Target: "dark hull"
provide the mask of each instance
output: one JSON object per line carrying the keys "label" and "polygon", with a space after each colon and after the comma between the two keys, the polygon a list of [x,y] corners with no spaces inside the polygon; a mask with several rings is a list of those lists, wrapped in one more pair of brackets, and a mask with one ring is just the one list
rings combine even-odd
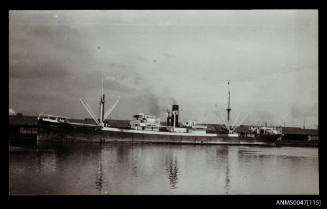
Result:
{"label": "dark hull", "polygon": [[197,136],[186,134],[176,134],[172,133],[160,134],[154,133],[150,131],[145,133],[117,131],[103,130],[93,127],[70,126],[66,124],[60,125],[40,125],[38,132],[38,143],[51,141],[52,142],[124,142],[147,143],[164,143],[187,144],[219,144],[242,145],[258,145],[275,146],[275,142],[281,135],[263,135],[255,137],[231,137],[226,134],[212,134]]}

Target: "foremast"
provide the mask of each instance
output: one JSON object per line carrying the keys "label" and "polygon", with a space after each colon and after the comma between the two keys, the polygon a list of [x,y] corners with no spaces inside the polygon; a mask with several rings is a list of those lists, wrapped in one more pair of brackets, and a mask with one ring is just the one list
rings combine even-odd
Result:
{"label": "foremast", "polygon": [[120,99],[120,96],[118,96],[118,98],[116,102],[106,111],[108,112],[104,112],[105,102],[105,97],[103,85],[103,78],[101,75],[102,83],[102,89],[99,106],[99,116],[97,120],[97,118],[90,107],[87,103],[87,102],[82,99],[80,99],[80,101],[83,106],[92,118],[97,125],[103,128],[105,125],[104,121],[107,119],[118,103]]}

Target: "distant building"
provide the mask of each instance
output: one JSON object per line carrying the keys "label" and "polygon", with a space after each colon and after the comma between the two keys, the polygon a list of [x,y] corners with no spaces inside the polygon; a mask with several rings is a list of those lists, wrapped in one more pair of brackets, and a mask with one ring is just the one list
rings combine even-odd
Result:
{"label": "distant building", "polygon": [[9,115],[16,115],[16,113],[13,109],[9,108]]}

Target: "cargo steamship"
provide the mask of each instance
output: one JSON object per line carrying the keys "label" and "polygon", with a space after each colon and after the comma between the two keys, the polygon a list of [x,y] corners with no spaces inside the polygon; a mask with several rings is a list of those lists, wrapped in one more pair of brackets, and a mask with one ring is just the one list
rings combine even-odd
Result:
{"label": "cargo steamship", "polygon": [[230,91],[229,89],[230,81],[228,81],[228,105],[226,109],[227,113],[227,121],[224,125],[224,129],[213,133],[208,133],[206,125],[197,123],[192,121],[181,124],[178,122],[180,112],[178,104],[172,105],[171,111],[167,111],[166,116],[167,121],[165,126],[161,125],[160,119],[152,115],[148,115],[143,113],[134,114],[134,120],[131,120],[128,128],[120,128],[110,127],[105,121],[117,105],[119,101],[120,96],[108,111],[104,113],[105,97],[102,84],[102,94],[100,100],[99,115],[98,119],[86,102],[80,98],[80,102],[95,122],[95,124],[90,124],[76,123],[72,122],[66,117],[47,115],[41,113],[38,117],[39,129],[37,139],[38,143],[46,141],[75,142],[128,142],[151,143],[166,143],[189,144],[223,144],[246,145],[270,145],[274,146],[276,141],[282,136],[277,129],[265,127],[250,127],[247,132],[238,133],[234,130],[238,127],[230,124]]}

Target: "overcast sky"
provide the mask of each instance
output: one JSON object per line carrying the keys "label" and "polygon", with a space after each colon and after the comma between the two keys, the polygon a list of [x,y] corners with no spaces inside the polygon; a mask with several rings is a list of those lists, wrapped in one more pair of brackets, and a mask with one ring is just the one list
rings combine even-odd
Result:
{"label": "overcast sky", "polygon": [[105,78],[104,85],[106,96],[106,110],[115,102],[117,95],[121,96],[121,101],[111,115],[111,119],[131,119],[132,115],[138,112],[150,113],[162,117],[162,113],[174,103],[180,104],[182,121],[193,120],[210,123],[220,123],[217,108],[223,118],[226,114],[225,110],[227,103],[227,80],[231,80],[231,109],[232,121],[240,114],[240,119],[248,115],[243,124],[255,124],[267,122],[272,125],[281,125],[302,127],[304,118],[306,127],[316,128],[318,124],[318,10],[285,10],[199,11],[195,10],[189,11],[129,11],[9,11],[9,106],[17,112],[21,112],[26,115],[36,115],[41,112],[66,116],[73,118],[83,118],[90,117],[79,102],[79,98],[84,98],[97,115],[101,88],[101,75]]}

